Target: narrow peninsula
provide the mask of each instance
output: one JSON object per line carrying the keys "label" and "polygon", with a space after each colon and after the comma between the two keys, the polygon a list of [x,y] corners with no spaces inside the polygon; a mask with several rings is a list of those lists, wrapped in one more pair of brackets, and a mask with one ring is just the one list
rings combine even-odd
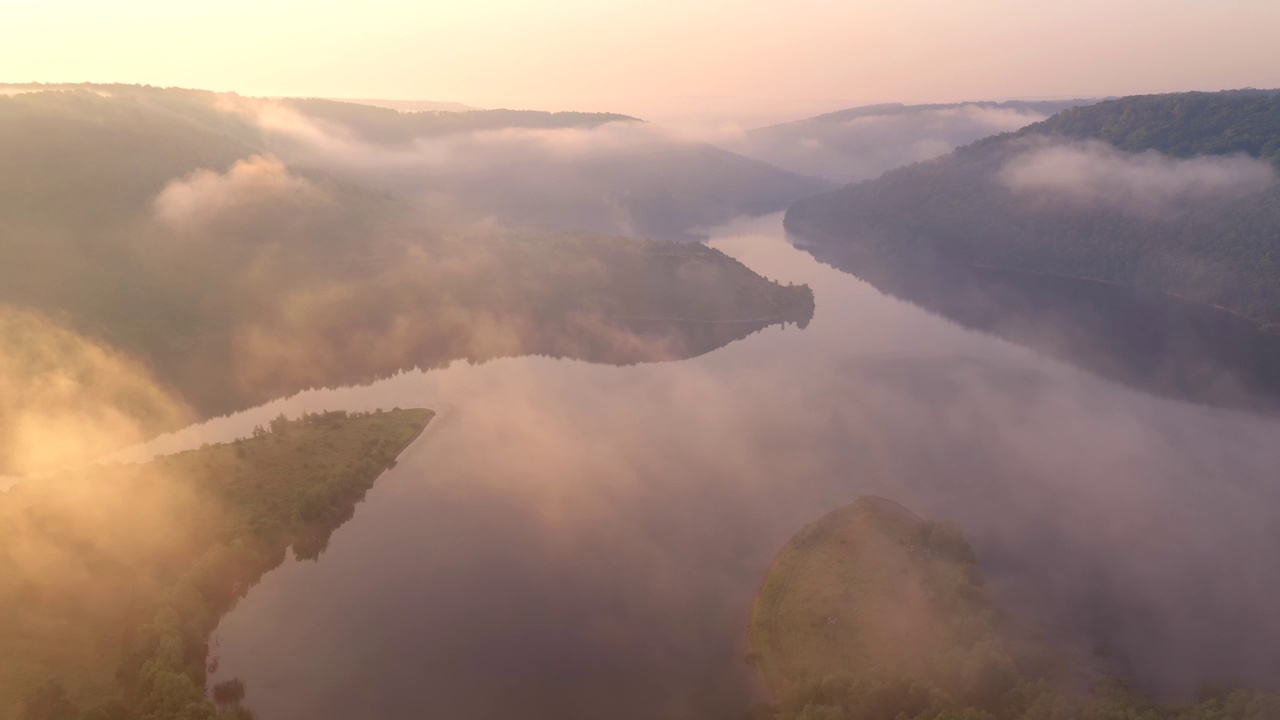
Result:
{"label": "narrow peninsula", "polygon": [[289,420],[282,415],[241,441],[212,445],[138,464],[98,465],[48,478],[27,479],[0,495],[0,548],[0,644],[7,656],[0,672],[0,717],[28,720],[201,720],[252,717],[239,703],[245,691],[237,681],[214,689],[211,700],[206,685],[208,640],[218,621],[264,574],[284,562],[290,546],[298,559],[318,558],[333,531],[347,520],[372,484],[422,432],[434,414],[424,408],[371,413],[323,412]]}

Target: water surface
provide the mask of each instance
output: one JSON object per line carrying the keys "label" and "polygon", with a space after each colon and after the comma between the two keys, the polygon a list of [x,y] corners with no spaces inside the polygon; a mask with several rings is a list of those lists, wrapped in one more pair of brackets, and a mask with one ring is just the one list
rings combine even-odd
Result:
{"label": "water surface", "polygon": [[1131,388],[998,337],[962,327],[823,264],[786,241],[779,215],[718,229],[710,242],[769,278],[812,285],[818,308],[809,327],[771,327],[692,360],[621,367],[529,356],[403,374],[365,387],[312,391],[160,439],[150,448],[165,450],[234,437],[282,411],[428,406],[441,411],[425,438],[379,481],[317,562],[289,561],[262,580],[221,624],[214,638],[219,677],[243,677],[250,707],[264,720],[393,720],[415,718],[724,718],[737,716],[757,698],[742,644],[752,596],[774,554],[801,525],[867,492],[891,497],[927,517],[956,519],[965,525],[1001,601],[1014,612],[1034,612],[1155,689],[1175,690],[1224,673],[1271,684],[1280,683],[1280,472],[1280,424],[1272,416],[1202,405]]}

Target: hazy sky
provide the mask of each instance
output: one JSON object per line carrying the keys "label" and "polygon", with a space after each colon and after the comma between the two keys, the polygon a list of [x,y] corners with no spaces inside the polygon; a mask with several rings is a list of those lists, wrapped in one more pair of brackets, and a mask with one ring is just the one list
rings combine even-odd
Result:
{"label": "hazy sky", "polygon": [[764,100],[802,109],[875,102],[1082,96],[1251,86],[1280,87],[1280,0],[737,0],[365,0],[339,3],[332,0],[0,0],[0,81],[118,81],[238,91],[245,94],[450,100],[481,106],[594,109],[659,108],[674,98],[696,97],[690,108],[741,106]]}

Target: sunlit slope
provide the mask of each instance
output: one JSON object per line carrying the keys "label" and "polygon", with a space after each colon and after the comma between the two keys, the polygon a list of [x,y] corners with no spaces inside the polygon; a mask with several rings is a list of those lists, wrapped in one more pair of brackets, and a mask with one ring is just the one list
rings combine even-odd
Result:
{"label": "sunlit slope", "polygon": [[378,475],[420,434],[433,414],[426,410],[398,410],[368,414],[325,413],[291,421],[280,419],[248,440],[210,446],[138,465],[107,465],[22,483],[0,494],[0,648],[0,718],[80,718],[67,708],[101,709],[104,718],[204,718],[214,710],[203,700],[207,639],[222,614],[264,573],[280,563],[290,545],[301,558],[322,553],[330,533],[345,521]]}
{"label": "sunlit slope", "polygon": [[46,472],[66,465],[90,462],[111,450],[190,422],[195,414],[163,386],[143,364],[99,342],[95,342],[40,313],[0,303],[0,473],[20,474]]}
{"label": "sunlit slope", "polygon": [[1089,278],[1167,292],[1228,308],[1265,325],[1280,322],[1280,185],[1275,176],[1280,157],[1280,94],[1269,90],[1130,97],[1071,109],[1017,132],[976,142],[945,157],[889,172],[880,178],[796,203],[787,213],[787,230],[822,242],[851,244],[877,254],[906,258],[927,258]]}

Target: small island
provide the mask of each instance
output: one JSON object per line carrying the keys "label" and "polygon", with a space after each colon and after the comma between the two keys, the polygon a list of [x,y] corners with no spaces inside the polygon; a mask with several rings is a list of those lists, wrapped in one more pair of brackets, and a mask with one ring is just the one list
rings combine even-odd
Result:
{"label": "small island", "polygon": [[424,430],[434,413],[423,408],[370,413],[324,412],[289,420],[282,415],[244,440],[204,447],[138,464],[97,465],[47,478],[27,479],[0,495],[0,616],[0,647],[5,648],[5,662],[0,665],[0,716],[25,720],[191,720],[252,717],[239,703],[246,691],[238,680],[218,685],[210,698],[206,684],[208,640],[219,619],[267,572],[284,562],[290,547],[298,559],[315,559],[377,478]]}
{"label": "small island", "polygon": [[958,523],[926,521],[894,501],[865,496],[803,528],[778,554],[756,598],[749,630],[749,660],[756,666],[774,701],[755,716],[783,720],[1266,720],[1280,717],[1280,697],[1246,689],[1207,691],[1195,705],[1161,705],[1126,685],[1121,678],[1104,676],[1030,629],[1018,627],[992,604],[974,553]]}

